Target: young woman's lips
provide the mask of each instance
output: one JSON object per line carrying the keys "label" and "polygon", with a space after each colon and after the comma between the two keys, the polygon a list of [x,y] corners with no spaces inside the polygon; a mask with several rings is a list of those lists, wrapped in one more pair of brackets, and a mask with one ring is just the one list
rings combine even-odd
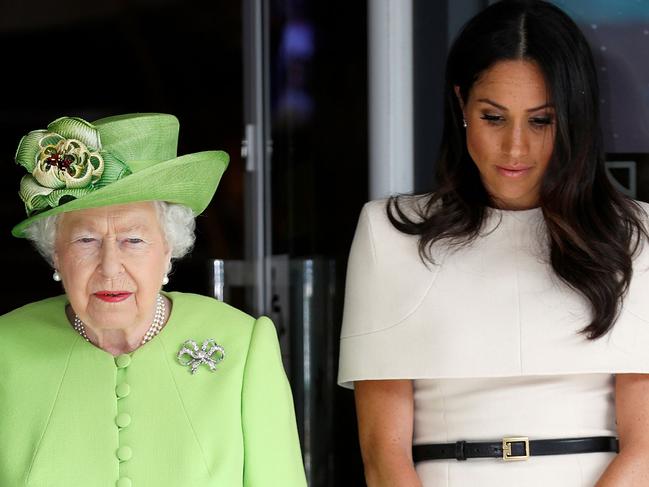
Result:
{"label": "young woman's lips", "polygon": [[132,292],[122,291],[102,291],[94,293],[96,297],[106,302],[119,302],[124,300],[131,296]]}
{"label": "young woman's lips", "polygon": [[495,166],[500,174],[506,177],[513,178],[517,178],[522,177],[529,173],[529,171],[533,168],[529,167],[511,167]]}

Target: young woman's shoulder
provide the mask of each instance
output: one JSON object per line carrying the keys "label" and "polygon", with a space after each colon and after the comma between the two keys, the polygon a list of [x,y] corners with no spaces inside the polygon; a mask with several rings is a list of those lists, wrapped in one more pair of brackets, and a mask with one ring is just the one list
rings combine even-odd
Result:
{"label": "young woman's shoulder", "polygon": [[640,217],[645,221],[649,222],[649,203],[647,202],[642,201],[638,200],[632,200],[641,211]]}
{"label": "young woman's shoulder", "polygon": [[390,217],[397,222],[410,222],[417,223],[423,221],[428,213],[431,211],[428,207],[428,203],[430,199],[430,194],[424,195],[402,195],[387,199],[372,200],[366,203],[361,212],[360,221],[367,219],[373,230],[383,232],[400,234],[404,237],[410,237],[397,230]]}

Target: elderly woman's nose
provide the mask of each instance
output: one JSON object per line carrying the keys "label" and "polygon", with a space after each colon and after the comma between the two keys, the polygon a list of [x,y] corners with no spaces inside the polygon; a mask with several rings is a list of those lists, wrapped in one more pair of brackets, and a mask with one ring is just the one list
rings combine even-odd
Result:
{"label": "elderly woman's nose", "polygon": [[117,242],[113,240],[107,239],[102,242],[100,257],[100,267],[102,274],[106,277],[111,278],[117,276],[122,272],[123,268],[121,258],[121,254]]}

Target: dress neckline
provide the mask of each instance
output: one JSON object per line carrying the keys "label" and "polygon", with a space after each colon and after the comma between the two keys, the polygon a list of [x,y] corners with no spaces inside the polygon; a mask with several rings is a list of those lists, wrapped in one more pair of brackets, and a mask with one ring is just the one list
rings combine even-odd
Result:
{"label": "dress neckline", "polygon": [[488,218],[497,218],[504,221],[512,219],[525,222],[526,221],[538,221],[538,219],[542,217],[543,212],[541,207],[537,207],[524,210],[510,210],[491,207],[486,207],[486,214]]}

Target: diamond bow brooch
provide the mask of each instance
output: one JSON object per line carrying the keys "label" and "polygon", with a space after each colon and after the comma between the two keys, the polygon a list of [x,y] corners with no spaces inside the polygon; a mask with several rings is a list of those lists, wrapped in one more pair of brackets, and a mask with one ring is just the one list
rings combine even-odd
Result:
{"label": "diamond bow brooch", "polygon": [[184,342],[177,355],[177,359],[181,365],[190,367],[191,374],[195,374],[201,364],[207,365],[211,371],[216,371],[216,365],[224,359],[225,355],[224,348],[216,343],[214,339],[206,339],[200,348],[194,340],[191,339]]}

